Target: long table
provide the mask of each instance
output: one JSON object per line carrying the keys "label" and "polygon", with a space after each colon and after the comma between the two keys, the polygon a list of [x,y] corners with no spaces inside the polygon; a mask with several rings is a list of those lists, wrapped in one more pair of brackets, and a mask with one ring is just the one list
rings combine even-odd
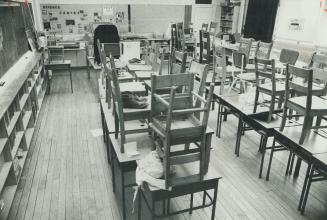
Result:
{"label": "long table", "polygon": [[[308,164],[305,180],[303,186],[298,208],[303,214],[310,188],[311,182],[319,181],[327,179],[327,138],[313,130],[311,130],[302,145],[298,144],[299,138],[302,131],[302,120],[287,120],[286,126],[282,132],[279,129],[281,121],[281,115],[278,109],[274,115],[274,119],[269,123],[259,119],[259,118],[263,117],[268,108],[263,108],[259,109],[259,113],[252,113],[253,105],[250,101],[255,99],[249,95],[244,99],[244,95],[234,94],[219,95],[218,93],[215,93],[215,97],[219,105],[218,109],[217,134],[220,134],[222,118],[224,114],[223,109],[228,108],[231,113],[238,117],[238,126],[235,150],[235,154],[239,156],[241,137],[245,130],[251,129],[261,135],[261,139],[259,149],[262,153],[262,156],[260,165],[259,178],[261,178],[263,168],[265,153],[267,149],[271,149],[270,157],[267,171],[266,180],[269,180],[269,176],[274,152],[284,150],[290,150],[290,155],[288,160],[286,173],[291,173],[293,163],[291,157],[293,162],[295,154],[299,159],[294,173],[295,177],[299,172],[301,159]],[[267,147],[267,140],[269,137],[273,137],[274,141],[271,147]],[[245,124],[249,127],[247,128],[243,125]],[[276,145],[277,141],[280,145]]]}

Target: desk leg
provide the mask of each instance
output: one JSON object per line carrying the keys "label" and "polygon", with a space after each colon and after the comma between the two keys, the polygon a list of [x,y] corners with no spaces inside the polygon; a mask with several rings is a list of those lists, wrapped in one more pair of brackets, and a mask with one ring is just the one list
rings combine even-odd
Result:
{"label": "desk leg", "polygon": [[312,166],[311,164],[308,164],[308,166],[305,178],[303,185],[301,194],[299,203],[298,208],[299,211],[302,211],[303,204],[305,197],[306,192],[309,178],[310,174],[311,174]]}
{"label": "desk leg", "polygon": [[73,94],[73,85],[72,74],[71,67],[69,67],[70,79],[71,87],[71,91]]}
{"label": "desk leg", "polygon": [[220,102],[218,105],[217,123],[216,134],[216,135],[219,139],[220,137],[221,129],[222,113],[223,106]]}
{"label": "desk leg", "polygon": [[301,165],[302,159],[298,158],[297,161],[296,166],[294,172],[294,177],[298,177]]}
{"label": "desk leg", "polygon": [[273,157],[275,145],[275,139],[274,137],[273,144],[271,150],[269,161],[267,172],[266,177],[267,182],[269,179],[270,171]]}
{"label": "desk leg", "polygon": [[305,190],[305,194],[302,202],[301,213],[303,215],[305,210],[306,204],[308,197],[308,193],[309,195],[311,185],[314,172],[314,168],[313,165],[308,165],[308,169],[310,169],[310,173],[308,178],[307,181],[307,186]]}
{"label": "desk leg", "polygon": [[115,152],[114,152],[112,144],[110,138],[108,138],[109,147],[110,153],[111,151],[110,155],[111,159],[110,159],[112,163],[111,166],[112,176],[113,192],[115,192],[115,185],[116,187],[115,180],[115,163],[116,157],[114,156]]}
{"label": "desk leg", "polygon": [[242,132],[243,122],[242,115],[239,115],[239,120],[238,125],[237,136],[235,149],[235,153],[237,156],[238,158],[239,156],[240,147]]}
{"label": "desk leg", "polygon": [[266,152],[266,148],[268,137],[266,136],[263,137],[262,146],[262,156],[261,161],[259,174],[259,178],[263,177],[262,176],[262,173],[264,161],[265,154]]}
{"label": "desk leg", "polygon": [[193,199],[194,195],[192,192],[190,199],[190,209],[189,214],[192,214],[193,210]]}
{"label": "desk leg", "polygon": [[122,199],[122,210],[123,220],[127,219],[126,218],[126,212],[125,201],[126,203],[125,198],[125,184],[124,179],[125,181],[124,174],[123,170],[121,170],[121,187],[122,193],[121,191],[122,195],[121,193]]}
{"label": "desk leg", "polygon": [[211,220],[214,220],[215,218],[216,203],[217,199],[218,187],[218,181],[217,181],[215,186],[214,193],[213,201],[212,206],[212,211]]}

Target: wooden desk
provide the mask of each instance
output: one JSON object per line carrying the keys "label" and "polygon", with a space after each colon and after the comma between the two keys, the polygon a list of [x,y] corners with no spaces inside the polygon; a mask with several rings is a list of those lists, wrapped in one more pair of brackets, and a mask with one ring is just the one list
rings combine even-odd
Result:
{"label": "wooden desk", "polygon": [[[70,75],[71,92],[73,93],[73,83],[72,76],[71,65],[71,61],[69,60],[64,60],[63,62],[61,61],[53,61],[50,63],[45,63],[45,69],[48,70],[68,70]],[[51,80],[49,77],[49,82],[48,93],[50,93],[51,87]]]}
{"label": "wooden desk", "polygon": [[[215,220],[215,211],[217,198],[218,186],[219,181],[221,178],[217,174],[213,174],[210,169],[208,173],[201,182],[184,182],[179,185],[172,187],[170,191],[164,190],[153,189],[146,184],[144,184],[144,189],[140,191],[138,211],[138,219],[141,219],[142,203],[142,199],[147,207],[150,211],[151,215],[151,219],[167,217],[187,212],[191,214],[193,210],[195,210],[212,206],[211,220]],[[189,208],[184,209],[172,212],[170,212],[170,200],[177,197],[186,195],[191,195],[190,200],[190,204]],[[185,166],[176,168],[176,175],[184,176],[191,175],[195,167],[189,166]],[[194,193],[203,193],[202,204],[195,207],[193,205],[193,199]],[[161,212],[156,211],[157,206],[155,204],[162,201],[163,207]],[[213,190],[213,194],[212,196],[206,191]],[[208,204],[206,201],[206,197],[208,197],[210,201]]]}

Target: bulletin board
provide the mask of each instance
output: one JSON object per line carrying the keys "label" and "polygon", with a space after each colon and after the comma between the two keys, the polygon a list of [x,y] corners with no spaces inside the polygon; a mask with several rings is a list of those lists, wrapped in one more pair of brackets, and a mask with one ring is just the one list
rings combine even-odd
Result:
{"label": "bulletin board", "polygon": [[276,21],[274,34],[275,40],[288,40],[297,42],[297,43],[323,47],[327,47],[327,12],[324,7],[327,7],[327,1],[313,0],[299,0],[295,1],[285,0],[281,0],[280,3],[280,7],[279,7]]}
{"label": "bulletin board", "polygon": [[28,49],[28,43],[25,31],[25,25],[26,21],[24,21],[23,12],[22,7],[25,7],[21,4],[20,6],[16,6],[0,7],[0,78],[5,74],[10,67],[14,65],[14,64]]}
{"label": "bulletin board", "polygon": [[83,4],[77,5],[61,4],[57,5],[45,4],[41,4],[42,16],[45,28],[51,33],[58,34],[83,34],[91,31],[91,24],[95,22],[110,22],[116,25],[120,32],[128,32],[128,16],[127,18],[128,9],[127,5],[84,5]]}

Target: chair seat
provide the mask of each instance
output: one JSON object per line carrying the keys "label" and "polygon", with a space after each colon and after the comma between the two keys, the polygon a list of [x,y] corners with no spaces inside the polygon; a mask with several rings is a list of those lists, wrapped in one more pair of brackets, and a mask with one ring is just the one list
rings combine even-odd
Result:
{"label": "chair seat", "polygon": [[234,66],[228,65],[226,67],[226,73],[232,73],[232,72],[236,73],[240,73],[241,71],[241,69]]}
{"label": "chair seat", "polygon": [[240,78],[241,78],[246,81],[255,81],[256,80],[256,76],[255,73],[251,73],[253,72],[249,73],[244,73],[238,76]]}
{"label": "chair seat", "polygon": [[127,66],[130,71],[148,71],[152,70],[152,66],[151,65],[139,64],[128,64]]}
{"label": "chair seat", "polygon": [[[324,111],[327,115],[327,100],[316,96],[312,96],[312,105],[311,109],[314,110]],[[291,98],[288,100],[289,102],[297,105],[304,109],[306,108],[306,104],[307,98],[306,96],[301,96],[299,97],[295,97]]]}
{"label": "chair seat", "polygon": [[[281,83],[276,83],[276,93],[281,94],[281,93],[285,93],[285,84]],[[261,89],[262,89],[272,92],[272,84],[270,83],[265,83],[263,84],[262,84],[258,87]]]}
{"label": "chair seat", "polygon": [[135,71],[135,74],[138,79],[150,79],[152,74],[153,75],[157,74],[157,72],[156,72],[151,70],[149,71]]}
{"label": "chair seat", "polygon": [[123,82],[125,83],[120,83],[120,90],[123,94],[123,92],[127,92],[127,91],[139,94],[141,93],[145,93],[146,91],[144,83],[140,82]]}

